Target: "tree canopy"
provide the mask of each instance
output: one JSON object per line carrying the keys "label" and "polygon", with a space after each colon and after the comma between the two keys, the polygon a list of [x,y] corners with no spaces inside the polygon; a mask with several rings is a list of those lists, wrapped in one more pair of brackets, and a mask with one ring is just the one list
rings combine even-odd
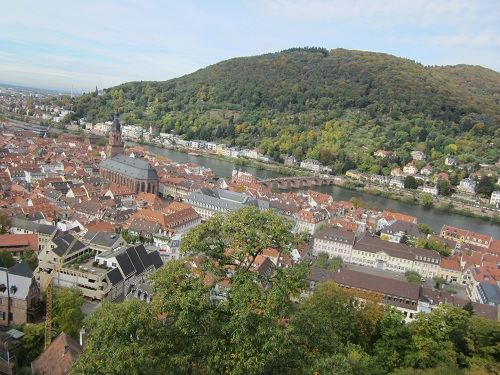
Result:
{"label": "tree canopy", "polygon": [[428,314],[418,314],[414,322],[405,325],[402,313],[383,305],[381,295],[364,291],[343,288],[331,282],[319,283],[312,289],[305,280],[309,272],[308,263],[295,263],[291,266],[267,268],[263,253],[272,252],[280,259],[289,256],[297,240],[290,232],[292,224],[271,211],[262,212],[255,207],[246,207],[226,216],[215,216],[187,233],[180,246],[185,258],[168,262],[150,277],[153,292],[151,305],[134,299],[115,304],[105,302],[84,322],[89,334],[84,351],[71,371],[75,374],[310,374],[318,373],[367,374],[409,373],[413,371],[440,371],[443,366],[459,373],[498,373],[498,344],[500,337],[500,324],[495,321],[486,321],[464,310],[445,305]]}

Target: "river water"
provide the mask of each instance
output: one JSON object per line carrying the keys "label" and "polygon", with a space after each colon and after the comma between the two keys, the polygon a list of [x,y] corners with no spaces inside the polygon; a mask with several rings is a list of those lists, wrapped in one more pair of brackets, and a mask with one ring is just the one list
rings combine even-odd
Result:
{"label": "river water", "polygon": [[[500,224],[491,222],[483,219],[467,217],[436,209],[389,199],[379,196],[374,196],[366,193],[344,189],[338,186],[322,186],[312,188],[313,190],[331,195],[337,201],[341,200],[348,201],[350,198],[355,197],[369,203],[375,204],[378,210],[387,210],[411,215],[419,218],[419,222],[425,223],[438,233],[444,225],[447,225],[480,233],[492,236],[496,238],[500,238]],[[201,156],[196,156],[181,152],[147,145],[141,145],[156,155],[162,155],[169,159],[182,164],[192,163],[212,169],[212,170],[217,177],[222,177],[231,178],[232,170],[239,167],[235,163]],[[271,178],[280,176],[277,172],[265,170],[247,166],[242,166],[241,169],[260,179]],[[126,142],[126,145],[134,146],[138,144],[131,142]]]}

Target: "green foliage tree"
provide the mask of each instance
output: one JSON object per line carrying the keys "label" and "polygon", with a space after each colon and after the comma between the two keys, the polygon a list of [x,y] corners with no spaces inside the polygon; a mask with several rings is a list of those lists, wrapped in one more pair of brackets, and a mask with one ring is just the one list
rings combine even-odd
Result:
{"label": "green foliage tree", "polygon": [[[300,354],[292,349],[293,343],[288,330],[280,323],[280,319],[289,318],[294,310],[293,302],[290,297],[298,297],[305,286],[304,279],[307,269],[304,264],[286,268],[275,268],[272,274],[254,272],[256,258],[267,248],[275,248],[281,255],[289,254],[296,240],[291,233],[292,223],[269,211],[261,212],[257,207],[245,207],[229,215],[213,217],[203,224],[192,229],[182,243],[181,252],[197,258],[199,263],[196,268],[187,267],[183,260],[169,262],[153,275],[152,279],[155,290],[154,307],[158,314],[167,314],[171,328],[178,332],[183,341],[182,348],[183,366],[196,366],[200,371],[210,373],[246,373],[253,374],[294,373],[300,365]],[[216,287],[221,289],[214,295],[211,291]],[[230,285],[229,291],[219,284]],[[219,299],[217,294],[226,296]]]}
{"label": "green foliage tree", "polygon": [[20,258],[22,259],[20,260],[26,260],[31,270],[34,271],[38,265],[38,257],[34,250],[29,248],[26,248],[21,254]]}
{"label": "green foliage tree", "polygon": [[434,204],[434,198],[432,194],[430,193],[422,193],[420,196],[421,201],[424,206],[428,207],[432,207]]}
{"label": "green foliage tree", "polygon": [[135,236],[129,233],[129,231],[125,229],[122,229],[120,233],[120,235],[127,243],[132,244],[137,243],[135,242],[140,241],[140,237],[139,236]]}
{"label": "green foliage tree", "polygon": [[83,324],[84,317],[85,317],[81,309],[84,299],[82,292],[76,288],[58,288],[53,295],[53,325],[56,329],[58,333],[64,332],[72,337],[76,339],[79,337],[79,332]]}
{"label": "green foliage tree", "polygon": [[420,248],[437,251],[443,257],[447,257],[451,255],[451,250],[445,242],[435,237],[429,238],[419,238],[415,240],[415,246]]}
{"label": "green foliage tree", "polygon": [[433,280],[435,283],[435,288],[439,288],[438,289],[442,286],[440,285],[444,285],[446,281],[444,278],[436,276],[436,277],[433,278]]}
{"label": "green foliage tree", "polygon": [[389,307],[385,312],[380,321],[378,328],[378,340],[375,342],[373,352],[375,357],[382,363],[383,363],[386,371],[390,372],[399,367],[404,359],[410,347],[411,341],[411,333],[408,327],[404,322],[403,314],[398,310]]}
{"label": "green foliage tree", "polygon": [[421,282],[422,277],[418,272],[414,271],[406,271],[405,274],[405,276],[408,282],[420,284]]}
{"label": "green foliage tree", "polygon": [[434,310],[429,314],[418,314],[416,320],[410,324],[409,328],[413,331],[411,347],[405,359],[406,364],[412,367],[424,369],[429,368],[434,368],[440,365],[445,365],[454,367],[458,363],[459,353],[463,353],[466,349],[466,337],[467,327],[470,321],[470,315],[464,310],[448,305],[443,305],[441,308]]}
{"label": "green foliage tree", "polygon": [[429,226],[428,224],[423,223],[419,223],[418,226],[421,231],[425,234],[428,235],[434,232]]}
{"label": "green foliage tree", "polygon": [[106,146],[108,144],[109,140],[107,138],[103,137],[104,138],[100,138],[96,143],[97,146]]}
{"label": "green foliage tree", "polygon": [[446,179],[442,178],[438,179],[439,194],[445,196],[449,196],[451,193],[451,189],[450,184]]}
{"label": "green foliage tree", "polygon": [[356,304],[353,297],[343,292],[341,288],[332,282],[325,282],[316,286],[313,294],[307,298],[301,303],[299,311],[294,315],[291,324],[294,329],[301,338],[304,346],[302,351],[311,355],[315,353],[320,353],[328,356],[336,353],[343,347],[347,346],[348,343],[353,343],[355,339],[355,330],[359,321],[359,317],[356,311]]}
{"label": "green foliage tree", "polygon": [[470,315],[472,316],[474,313],[475,312],[473,304],[470,300],[468,303],[464,305],[463,310],[467,311],[469,314]]}
{"label": "green foliage tree", "polygon": [[404,179],[404,188],[407,189],[417,189],[418,187],[418,183],[414,176],[406,176]]}
{"label": "green foliage tree", "polygon": [[44,322],[37,324],[27,324],[21,327],[24,334],[23,341],[22,339],[24,349],[26,354],[26,358],[25,362],[29,364],[44,351],[45,326]]}
{"label": "green foliage tree", "polygon": [[7,234],[9,231],[12,225],[12,218],[8,215],[4,213],[0,213],[0,234]]}
{"label": "green foliage tree", "polygon": [[314,261],[314,266],[319,268],[328,269],[335,271],[343,266],[343,261],[342,257],[337,256],[330,258],[329,258],[328,254],[324,252],[320,252],[315,262]]}
{"label": "green foliage tree", "polygon": [[331,258],[329,262],[329,266],[328,268],[333,271],[336,271],[344,265],[342,257],[338,256],[334,256],[336,257]]}
{"label": "green foliage tree", "polygon": [[490,197],[495,188],[495,182],[492,176],[483,176],[478,182],[476,188],[476,193],[487,197]]}
{"label": "green foliage tree", "polygon": [[132,299],[123,302],[113,304],[105,300],[101,305],[85,322],[88,335],[84,351],[78,358],[71,370],[71,374],[157,374],[164,373],[181,374],[196,373],[194,367],[190,370],[187,363],[182,371],[169,371],[170,367],[168,359],[175,350],[175,344],[181,344],[175,336],[169,334],[168,321],[164,325],[153,313],[150,307],[142,301]]}
{"label": "green foliage tree", "polygon": [[0,250],[0,266],[2,267],[9,268],[15,265],[16,263],[11,253],[8,251],[4,249],[2,250]]}

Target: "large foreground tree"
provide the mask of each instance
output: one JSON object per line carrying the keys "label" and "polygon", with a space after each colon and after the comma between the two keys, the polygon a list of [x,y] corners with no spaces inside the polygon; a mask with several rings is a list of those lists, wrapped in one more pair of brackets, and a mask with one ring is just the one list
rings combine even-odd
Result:
{"label": "large foreground tree", "polygon": [[[292,223],[270,211],[263,212],[255,207],[248,207],[226,216],[216,216],[192,230],[183,238],[181,251],[188,257],[177,261],[169,261],[151,277],[155,293],[150,307],[131,306],[129,302],[112,312],[115,305],[104,304],[85,325],[90,330],[88,344],[73,373],[109,373],[113,362],[120,362],[120,373],[219,374],[301,374],[301,353],[295,349],[294,337],[286,322],[294,310],[294,298],[298,298],[305,285],[304,281],[308,268],[298,264],[287,268],[267,267],[263,251],[275,251],[279,259],[289,256],[295,245],[295,238],[291,233]],[[154,324],[155,317],[162,317],[163,324]],[[143,357],[146,365],[137,359]],[[137,316],[132,318],[126,311]],[[138,331],[127,327],[137,327]]]}
{"label": "large foreground tree", "polygon": [[313,288],[314,293],[305,298],[307,265],[298,263],[288,267],[267,267],[269,260],[262,256],[267,251],[284,263],[294,245],[295,238],[290,231],[292,224],[271,212],[262,212],[255,208],[245,208],[227,216],[217,216],[190,231],[182,240],[182,250],[187,257],[177,261],[169,261],[150,277],[154,293],[151,305],[135,300],[116,304],[104,303],[85,323],[89,336],[83,353],[72,370],[74,374],[177,374],[362,374],[415,373],[428,374],[447,373],[468,374],[498,373],[500,325],[471,315],[467,311],[444,305],[429,314],[419,314],[413,323],[405,325],[403,315],[383,306],[381,297],[368,292],[342,288],[332,282],[319,283]]}

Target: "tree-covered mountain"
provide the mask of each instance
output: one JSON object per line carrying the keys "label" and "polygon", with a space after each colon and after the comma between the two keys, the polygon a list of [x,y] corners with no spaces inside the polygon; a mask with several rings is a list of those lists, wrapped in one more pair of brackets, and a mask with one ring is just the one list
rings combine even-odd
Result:
{"label": "tree-covered mountain", "polygon": [[105,90],[103,94],[91,93],[83,95],[74,106],[75,118],[83,117],[94,122],[109,120],[117,109],[124,124],[153,125],[161,132],[173,132],[186,138],[219,141],[243,147],[256,147],[278,161],[287,155],[293,155],[299,160],[310,157],[332,167],[338,173],[354,167],[364,172],[387,173],[393,165],[375,159],[373,152],[378,149],[397,151],[399,165],[409,162],[411,150],[422,150],[438,167],[445,156],[453,154],[459,163],[482,162],[494,163],[500,153],[500,73],[477,66],[427,67],[413,61],[385,54],[337,49],[329,51],[321,48],[296,48],[277,53],[230,59],[176,79],[160,82],[130,82]]}

